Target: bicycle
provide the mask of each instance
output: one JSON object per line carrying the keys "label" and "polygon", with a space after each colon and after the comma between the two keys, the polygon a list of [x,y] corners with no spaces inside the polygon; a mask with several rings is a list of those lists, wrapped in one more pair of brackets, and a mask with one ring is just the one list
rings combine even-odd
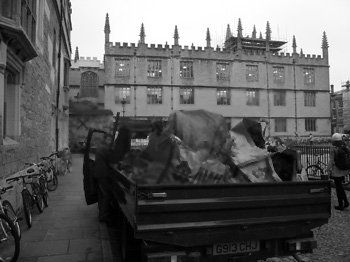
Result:
{"label": "bicycle", "polygon": [[48,176],[46,172],[45,165],[44,163],[37,163],[39,164],[33,163],[25,163],[25,165],[27,165],[37,167],[37,171],[33,171],[36,172],[30,176],[37,176],[32,178],[37,180],[34,181],[39,184],[39,191],[42,197],[45,207],[48,207],[48,191],[47,186]]}
{"label": "bicycle", "polygon": [[[33,208],[34,204],[37,206],[39,212],[42,213],[44,208],[44,202],[42,196],[40,192],[40,185],[38,182],[32,181],[30,182],[26,181],[26,178],[29,179],[39,176],[36,174],[31,174],[35,172],[34,168],[29,168],[27,171],[27,175],[24,175],[6,179],[6,182],[10,182],[15,181],[22,180],[22,182],[23,188],[21,193],[22,197],[23,204],[24,216],[28,227],[29,229],[32,225],[32,216],[31,209]],[[27,185],[30,185],[31,189],[31,192],[28,188]]]}
{"label": "bicycle", "polygon": [[59,174],[64,176],[70,173],[70,169],[72,162],[71,158],[71,154],[69,148],[65,148],[57,152],[57,156],[59,160],[57,162],[57,167],[59,171]]}
{"label": "bicycle", "polygon": [[2,201],[1,196],[3,194],[10,189],[14,187],[12,186],[0,188],[0,262],[1,261],[16,262],[19,255],[20,249],[20,239],[21,233],[19,225],[17,216],[11,204],[6,200]]}
{"label": "bicycle", "polygon": [[43,165],[43,172],[45,172],[46,176],[46,184],[48,191],[53,191],[57,189],[58,185],[58,180],[57,175],[58,177],[58,171],[56,167],[55,160],[53,157],[54,156],[58,153],[55,152],[46,157],[42,157],[39,159],[44,160]]}
{"label": "bicycle", "polygon": [[324,170],[326,170],[328,166],[328,165],[320,160],[320,156],[319,155],[315,155],[315,156],[317,159],[316,163],[311,164],[309,163],[309,159],[307,156],[307,166],[306,170],[305,170],[309,180],[321,180],[321,179],[324,174]]}
{"label": "bicycle", "polygon": [[[324,175],[325,175],[325,171],[323,170],[327,170],[328,166],[329,165],[325,163],[320,160],[320,156],[319,155],[315,155],[317,159],[316,163],[314,163],[310,165],[309,162],[309,158],[307,158],[307,166],[306,170],[305,170],[309,180],[321,180]],[[350,170],[349,173],[344,177],[343,181],[343,185],[347,185],[350,184]]]}

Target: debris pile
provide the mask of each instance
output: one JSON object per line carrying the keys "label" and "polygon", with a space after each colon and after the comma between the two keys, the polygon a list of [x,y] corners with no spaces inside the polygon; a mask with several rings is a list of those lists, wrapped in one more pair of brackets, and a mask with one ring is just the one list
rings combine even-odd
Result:
{"label": "debris pile", "polygon": [[185,111],[174,111],[169,117],[167,124],[164,129],[160,121],[153,123],[153,130],[149,137],[149,143],[144,151],[131,151],[122,162],[122,166],[124,173],[137,183],[150,185],[157,184],[217,184],[263,182],[277,182],[282,180],[275,172],[270,155],[264,147],[264,141],[254,125],[256,122],[244,120],[230,130],[223,116],[203,110]]}

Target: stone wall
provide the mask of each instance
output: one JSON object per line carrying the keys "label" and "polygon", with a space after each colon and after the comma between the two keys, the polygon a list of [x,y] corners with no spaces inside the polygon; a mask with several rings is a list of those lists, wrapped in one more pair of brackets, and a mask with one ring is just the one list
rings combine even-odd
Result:
{"label": "stone wall", "polygon": [[[0,185],[5,184],[5,178],[16,176],[25,172],[25,162],[35,162],[39,161],[41,157],[49,154],[55,150],[55,144],[56,92],[58,85],[58,58],[55,63],[53,59],[58,52],[58,42],[59,22],[54,1],[43,1],[39,4],[44,4],[42,16],[42,28],[41,37],[37,36],[35,45],[38,56],[23,64],[22,68],[19,92],[19,129],[18,136],[12,138],[8,144],[8,138],[0,137],[3,143],[0,142]],[[61,78],[60,85],[62,89],[60,99],[60,110],[58,114],[60,133],[60,148],[64,147],[68,145],[68,114],[61,110],[66,95],[63,90],[63,81],[64,68],[61,66]],[[21,208],[21,191],[22,187],[21,183],[14,182],[15,189],[2,197],[9,200],[17,210]],[[70,59],[70,51],[69,42],[65,43],[62,40],[62,56],[61,65],[64,59]],[[6,51],[14,53],[9,42]],[[56,34],[56,48],[52,44]],[[37,20],[37,27],[41,23]],[[69,17],[64,21],[70,21]],[[37,10],[41,10],[41,5]],[[52,53],[54,49],[57,53]]]}

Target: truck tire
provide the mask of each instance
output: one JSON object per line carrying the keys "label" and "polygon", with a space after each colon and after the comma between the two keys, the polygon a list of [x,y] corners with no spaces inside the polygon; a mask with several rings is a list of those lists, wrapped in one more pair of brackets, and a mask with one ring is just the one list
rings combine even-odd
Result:
{"label": "truck tire", "polygon": [[133,230],[127,221],[128,220],[124,217],[123,216],[123,221],[121,225],[120,236],[120,251],[121,261],[124,262],[142,262],[141,259],[141,242],[133,237]]}

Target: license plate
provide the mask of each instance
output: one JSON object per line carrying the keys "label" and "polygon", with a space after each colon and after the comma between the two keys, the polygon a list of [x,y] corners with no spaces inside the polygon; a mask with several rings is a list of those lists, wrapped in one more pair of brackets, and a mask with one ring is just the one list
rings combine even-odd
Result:
{"label": "license plate", "polygon": [[255,240],[250,240],[246,241],[242,241],[226,243],[222,243],[214,244],[213,247],[213,255],[237,254],[240,253],[253,252],[261,250],[260,249],[260,242]]}

